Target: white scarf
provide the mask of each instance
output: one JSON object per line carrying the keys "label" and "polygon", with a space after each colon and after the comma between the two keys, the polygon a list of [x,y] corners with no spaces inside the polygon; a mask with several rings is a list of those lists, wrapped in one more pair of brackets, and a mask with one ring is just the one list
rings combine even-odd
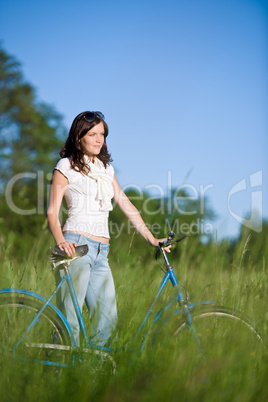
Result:
{"label": "white scarf", "polygon": [[112,184],[113,177],[106,173],[106,170],[103,163],[99,159],[95,157],[93,164],[85,154],[85,159],[87,164],[90,169],[87,175],[91,178],[95,180],[97,184],[97,198],[100,202],[100,211],[109,211],[113,210],[111,200],[114,195]]}

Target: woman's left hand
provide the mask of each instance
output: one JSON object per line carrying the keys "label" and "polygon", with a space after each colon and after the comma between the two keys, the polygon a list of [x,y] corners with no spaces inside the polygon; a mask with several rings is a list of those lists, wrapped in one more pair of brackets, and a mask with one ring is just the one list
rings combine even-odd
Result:
{"label": "woman's left hand", "polygon": [[[159,243],[159,242],[163,242],[167,240],[166,238],[156,239],[156,237],[152,243],[151,242],[152,246],[158,247]],[[164,250],[169,253],[171,252],[171,245],[170,245],[166,247],[165,246]]]}

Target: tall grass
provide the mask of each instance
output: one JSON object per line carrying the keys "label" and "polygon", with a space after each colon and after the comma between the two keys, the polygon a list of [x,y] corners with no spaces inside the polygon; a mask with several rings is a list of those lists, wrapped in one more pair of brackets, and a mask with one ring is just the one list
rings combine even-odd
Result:
{"label": "tall grass", "polygon": [[[0,393],[2,401],[96,401],[118,402],[123,401],[207,401],[266,401],[268,396],[267,377],[268,372],[266,359],[262,359],[257,378],[253,367],[250,375],[251,368],[241,365],[235,374],[227,371],[215,362],[209,367],[192,366],[190,354],[178,342],[174,343],[168,334],[155,348],[146,347],[142,353],[132,353],[120,350],[113,355],[117,365],[116,375],[99,372],[91,372],[89,360],[71,369],[64,369],[60,376],[48,368],[33,364],[15,362],[11,359],[1,361]],[[250,247],[250,240],[234,255],[231,262],[227,254],[227,243],[210,243],[201,254],[194,253],[195,244],[190,238],[180,245],[179,267],[176,269],[176,261],[170,256],[180,283],[186,287],[192,301],[218,300],[220,304],[238,309],[255,320],[267,346],[267,325],[268,321],[267,304],[268,285],[266,268],[260,254],[257,265],[246,264],[244,257]],[[129,247],[121,247],[119,242],[111,244],[110,260],[116,287],[119,318],[119,330],[116,344],[124,346],[132,338],[148,307],[161,281],[163,274],[155,260],[153,250],[147,246],[143,249],[135,249],[135,237],[129,236]],[[46,297],[54,287],[54,278],[49,266],[47,255],[47,248],[53,245],[50,235],[45,231],[33,246],[31,252],[26,256],[11,255],[9,246],[13,239],[7,238],[3,240],[1,250],[0,287],[16,287],[28,289],[39,293]],[[172,286],[167,286],[159,302],[159,307],[173,296]],[[148,254],[152,257],[149,264]]]}

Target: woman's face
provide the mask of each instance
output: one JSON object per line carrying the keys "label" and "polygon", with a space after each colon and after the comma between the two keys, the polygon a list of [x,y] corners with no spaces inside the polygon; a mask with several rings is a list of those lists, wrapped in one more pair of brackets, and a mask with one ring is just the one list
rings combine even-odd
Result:
{"label": "woman's face", "polygon": [[80,143],[82,147],[83,152],[91,158],[99,154],[102,147],[104,143],[105,138],[104,134],[105,132],[103,123],[101,122],[88,131],[80,140]]}

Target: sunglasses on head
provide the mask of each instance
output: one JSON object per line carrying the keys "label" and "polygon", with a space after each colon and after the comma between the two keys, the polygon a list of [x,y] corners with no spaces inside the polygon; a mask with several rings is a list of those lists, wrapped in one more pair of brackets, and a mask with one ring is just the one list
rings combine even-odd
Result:
{"label": "sunglasses on head", "polygon": [[87,112],[83,115],[83,119],[84,117],[88,122],[92,122],[96,117],[101,119],[104,120],[105,118],[103,114],[101,112],[97,111],[92,111],[94,112]]}

